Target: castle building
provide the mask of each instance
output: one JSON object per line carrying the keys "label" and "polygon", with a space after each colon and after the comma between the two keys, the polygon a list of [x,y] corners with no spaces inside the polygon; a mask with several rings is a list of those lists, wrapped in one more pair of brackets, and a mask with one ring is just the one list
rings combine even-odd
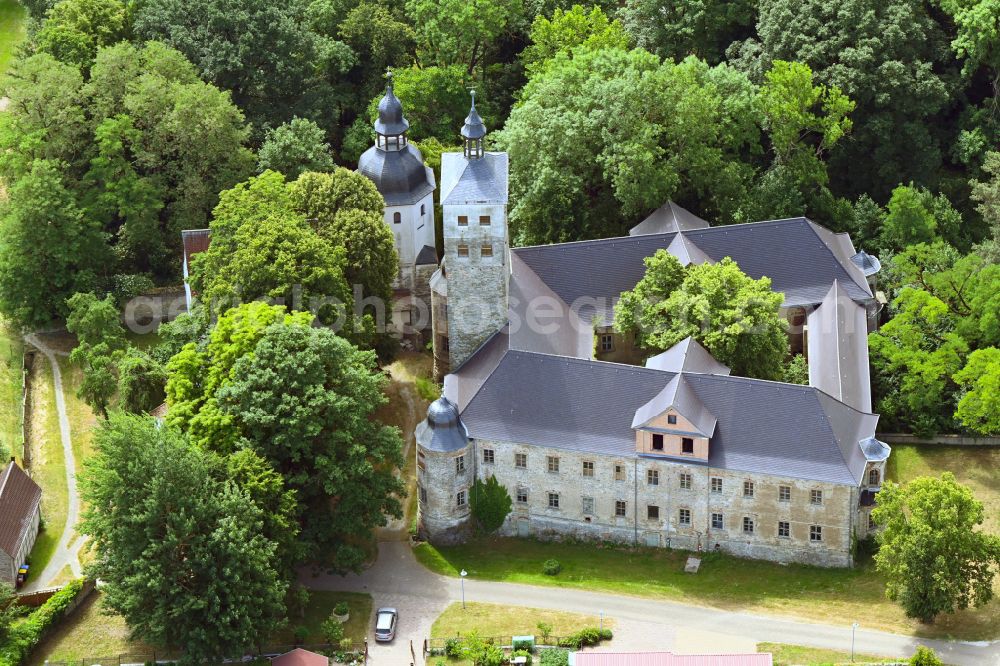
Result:
{"label": "castle building", "polygon": [[437,268],[438,260],[435,243],[434,193],[436,186],[433,170],[425,165],[420,150],[408,141],[409,122],[405,118],[401,102],[393,93],[391,75],[386,91],[378,106],[378,119],[374,125],[376,141],[359,159],[358,171],[372,181],[385,200],[384,220],[393,233],[399,260],[399,272],[394,283],[396,306],[395,326],[402,332],[414,330],[419,333],[430,328],[430,313],[426,305],[430,302],[429,286],[431,276]]}
{"label": "castle building", "polygon": [[[628,237],[510,249],[507,222],[508,155],[484,151],[485,126],[473,105],[462,131],[465,150],[442,157],[444,260],[431,281],[435,364],[445,389],[416,430],[420,529],[430,540],[449,544],[465,539],[470,529],[470,494],[475,480],[494,476],[508,489],[514,508],[501,530],[506,535],[564,536],[695,550],[720,550],[746,557],[847,567],[853,562],[852,541],[870,534],[873,499],[883,480],[890,448],[874,436],[879,416],[871,413],[867,334],[878,306],[871,287],[878,260],[856,252],[847,234],[835,234],[803,217],[716,228],[670,201],[633,229]],[[646,271],[643,259],[663,248],[685,265],[733,259],[751,278],[770,277],[774,291],[784,294],[781,312],[790,322],[790,346],[809,358],[809,386],[735,377],[693,338],[643,361],[633,342],[609,328],[620,292],[633,288]]]}

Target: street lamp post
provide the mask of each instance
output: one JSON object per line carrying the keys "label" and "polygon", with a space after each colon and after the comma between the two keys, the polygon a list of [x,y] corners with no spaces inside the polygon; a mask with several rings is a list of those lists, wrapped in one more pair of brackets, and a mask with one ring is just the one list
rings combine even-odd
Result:
{"label": "street lamp post", "polygon": [[460,573],[461,579],[462,606],[464,610],[466,608],[464,586],[464,581],[467,575],[468,575],[466,570],[462,569]]}
{"label": "street lamp post", "polygon": [[855,621],[852,625],[852,630],[851,653],[851,662],[854,663],[855,651],[855,634],[856,630],[860,625]]}
{"label": "street lamp post", "polygon": [[600,630],[603,631],[603,610],[601,610],[600,613]]}

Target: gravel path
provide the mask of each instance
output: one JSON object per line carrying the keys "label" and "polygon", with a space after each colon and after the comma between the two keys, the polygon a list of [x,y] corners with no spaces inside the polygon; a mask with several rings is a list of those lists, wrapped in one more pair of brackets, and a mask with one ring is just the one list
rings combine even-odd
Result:
{"label": "gravel path", "polygon": [[[465,589],[466,599],[482,602],[595,614],[602,611],[617,622],[618,638],[611,643],[613,649],[631,651],[655,649],[694,652],[739,651],[756,642],[777,642],[848,651],[851,643],[851,627],[810,623],[781,617],[756,615],[628,596],[497,582],[466,580]],[[377,564],[359,575],[337,576],[302,572],[300,582],[314,589],[366,592],[373,596],[373,607],[393,606],[400,610],[399,630],[394,642],[386,646],[373,644],[371,663],[375,666],[410,664],[409,646],[411,639],[417,653],[417,664],[422,664],[420,647],[436,617],[451,603],[463,598],[459,580],[431,573],[416,561],[407,542],[386,541],[380,543]],[[920,643],[934,648],[945,662],[957,666],[1000,666],[1000,642],[955,642],[917,639],[913,637],[863,629],[857,630],[855,647],[858,653],[909,656]]]}
{"label": "gravel path", "polygon": [[72,444],[70,426],[65,403],[61,372],[56,355],[65,353],[54,350],[46,345],[36,334],[25,335],[25,342],[37,348],[46,358],[51,366],[55,391],[55,398],[65,465],[68,494],[68,503],[66,523],[56,549],[50,561],[41,573],[33,575],[25,587],[25,592],[48,587],[66,566],[70,566],[74,576],[82,575],[78,554],[83,542],[83,538],[77,538],[75,527],[79,512],[79,499],[76,481],[76,467]]}

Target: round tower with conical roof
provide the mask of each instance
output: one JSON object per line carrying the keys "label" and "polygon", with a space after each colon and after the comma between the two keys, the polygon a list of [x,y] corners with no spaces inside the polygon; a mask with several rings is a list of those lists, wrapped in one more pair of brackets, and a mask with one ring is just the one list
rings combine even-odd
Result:
{"label": "round tower with conical roof", "polygon": [[470,442],[455,405],[442,395],[429,406],[426,419],[416,428],[418,497],[421,533],[432,542],[448,544],[461,542],[467,536],[470,522],[470,493],[475,477],[475,462]]}
{"label": "round tower with conical roof", "polygon": [[439,262],[435,248],[434,192],[436,185],[433,170],[425,165],[420,151],[408,141],[409,123],[406,119],[401,101],[394,94],[392,77],[390,72],[386,91],[378,106],[378,118],[374,125],[375,144],[360,157],[358,171],[373,182],[385,201],[384,220],[393,233],[399,258],[399,271],[394,287],[410,294],[413,301],[422,300],[423,308],[407,306],[411,311],[421,310],[425,313],[417,320],[417,312],[412,312],[405,323],[421,329],[429,329],[430,322],[426,312],[429,301],[429,280]]}

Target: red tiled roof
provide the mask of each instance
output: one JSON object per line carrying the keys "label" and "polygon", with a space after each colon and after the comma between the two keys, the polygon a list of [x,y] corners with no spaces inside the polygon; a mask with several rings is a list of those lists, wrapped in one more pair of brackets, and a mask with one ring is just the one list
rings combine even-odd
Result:
{"label": "red tiled roof", "polygon": [[271,660],[272,666],[329,666],[329,659],[325,656],[308,651],[301,648],[297,648],[289,652],[274,658]]}
{"label": "red tiled roof", "polygon": [[42,490],[21,468],[12,461],[0,474],[0,549],[13,558],[31,525],[41,500]]}
{"label": "red tiled roof", "polygon": [[751,654],[708,655],[677,655],[667,652],[629,653],[577,652],[574,657],[576,666],[772,666],[772,657],[771,653]]}

